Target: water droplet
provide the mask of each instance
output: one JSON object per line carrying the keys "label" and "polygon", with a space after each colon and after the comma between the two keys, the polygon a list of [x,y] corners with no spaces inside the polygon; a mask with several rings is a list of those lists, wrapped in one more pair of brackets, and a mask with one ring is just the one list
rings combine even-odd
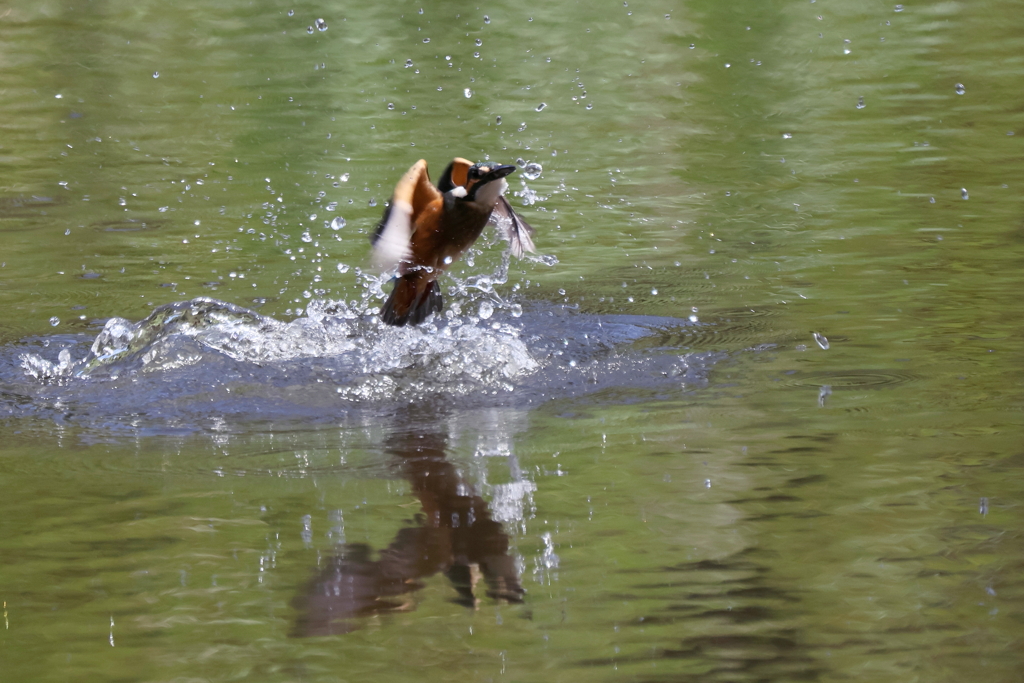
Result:
{"label": "water droplet", "polygon": [[566,292],[567,291],[563,288],[559,288],[558,291],[559,295],[564,296],[565,296]]}
{"label": "water droplet", "polygon": [[418,11],[419,14],[422,15],[424,14],[424,9],[422,8],[421,7]]}
{"label": "water droplet", "polygon": [[307,27],[307,33],[309,34],[313,34],[314,32],[314,27],[311,25]]}
{"label": "water droplet", "polygon": [[369,200],[368,205],[371,207],[375,207],[377,204],[377,202],[375,198],[373,198]]}
{"label": "water droplet", "polygon": [[472,97],[473,95],[473,91],[469,88],[465,88],[464,91],[464,95],[467,99]]}
{"label": "water droplet", "polygon": [[55,327],[59,325],[60,321],[58,317],[54,316],[49,319],[49,323],[53,326]]}
{"label": "water droplet", "polygon": [[341,229],[345,227],[347,221],[342,217],[337,215],[330,223],[330,228],[336,231]]}
{"label": "water droplet", "polygon": [[961,83],[957,83],[955,87],[955,90],[956,94],[961,95],[965,94],[965,88],[963,84]]}
{"label": "water droplet", "polygon": [[294,9],[292,9],[287,12],[288,16],[294,16]]}
{"label": "water droplet", "polygon": [[489,24],[490,22],[491,21],[489,16],[488,15],[484,15],[483,20],[485,24]]}
{"label": "water droplet", "polygon": [[695,44],[690,44],[689,47],[689,49],[695,49]]}
{"label": "water droplet", "polygon": [[593,108],[593,104],[592,103],[588,103],[585,108],[588,110],[590,110]]}
{"label": "water droplet", "polygon": [[325,210],[330,211],[335,211],[337,208],[338,202],[334,201],[330,202],[326,205]]}
{"label": "water droplet", "polygon": [[395,107],[394,103],[388,103],[387,105],[387,109],[390,110],[394,110],[395,108]]}
{"label": "water droplet", "polygon": [[313,241],[313,239],[308,230],[304,232],[303,233],[300,239],[305,243],[309,243]]}
{"label": "water droplet", "polygon": [[478,38],[475,41],[475,45],[477,46],[481,46],[482,44],[482,39]]}
{"label": "water droplet", "polygon": [[782,134],[783,139],[790,139],[792,138],[792,134],[790,133],[783,133],[783,136]]}
{"label": "water droplet", "polygon": [[501,114],[498,114],[494,119],[495,123],[497,123],[500,127],[501,123]]}
{"label": "water droplet", "polygon": [[328,26],[326,22],[323,18],[318,18],[315,22],[315,26],[318,30],[322,32],[327,30]]}
{"label": "water droplet", "polygon": [[527,126],[526,122],[522,122],[519,126],[517,130],[520,132],[526,130]]}
{"label": "water droplet", "polygon": [[123,198],[119,198],[118,203],[121,206],[126,206],[126,199],[122,197]]}
{"label": "water droplet", "polygon": [[544,111],[543,110],[547,107],[547,103],[542,102],[534,109],[538,112]]}
{"label": "water droplet", "polygon": [[894,10],[896,12],[902,12],[904,8],[902,4],[896,4]]}
{"label": "water droplet", "polygon": [[428,43],[430,42],[430,38],[428,37],[422,40],[423,43]]}
{"label": "water droplet", "polygon": [[858,109],[862,109],[866,106],[864,101],[864,97],[863,96],[859,97],[858,96],[858,101],[856,107]]}
{"label": "water droplet", "polygon": [[968,192],[966,188],[961,188],[961,195],[963,200],[968,200],[969,198]]}
{"label": "water droplet", "polygon": [[346,264],[339,262],[336,267],[339,273],[346,273],[349,271],[350,267]]}
{"label": "water droplet", "polygon": [[158,71],[155,71],[153,74],[153,78],[155,79],[159,78],[160,75]]}
{"label": "water droplet", "polygon": [[829,350],[830,346],[829,342],[825,336],[815,331],[813,334],[814,339],[821,349],[825,350]]}
{"label": "water droplet", "polygon": [[698,322],[698,316],[696,315],[691,315],[688,317],[689,321],[694,323]]}
{"label": "water droplet", "polygon": [[705,488],[710,489],[712,485],[711,479],[706,479],[704,483]]}
{"label": "water droplet", "polygon": [[339,181],[344,182],[348,182],[350,175],[349,173],[344,173],[339,176]]}
{"label": "water droplet", "polygon": [[480,58],[480,52],[474,52],[473,55],[474,58]]}
{"label": "water droplet", "polygon": [[490,318],[494,311],[493,306],[490,301],[485,300],[480,303],[478,314],[480,319],[485,320]]}
{"label": "water droplet", "polygon": [[534,162],[527,162],[523,168],[522,175],[529,180],[534,180],[540,177],[543,170],[541,164]]}
{"label": "water droplet", "polygon": [[522,316],[523,310],[521,304],[512,304],[510,308],[510,312],[513,318],[517,318]]}
{"label": "water droplet", "polygon": [[935,204],[935,199],[933,195],[931,198],[930,196],[929,203]]}
{"label": "water droplet", "polygon": [[658,289],[656,288],[652,288],[651,293],[653,295],[658,295]]}
{"label": "water droplet", "polygon": [[405,68],[409,68],[414,66],[413,60],[411,59],[407,59],[405,63]]}

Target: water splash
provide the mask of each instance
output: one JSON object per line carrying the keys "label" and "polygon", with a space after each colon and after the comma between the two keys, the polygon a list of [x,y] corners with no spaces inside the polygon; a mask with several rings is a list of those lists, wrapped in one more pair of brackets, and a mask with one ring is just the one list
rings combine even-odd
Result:
{"label": "water splash", "polygon": [[[708,370],[724,353],[708,351],[673,353],[674,339],[695,339],[704,324],[673,318],[584,315],[569,305],[517,300],[501,287],[508,279],[510,256],[506,250],[495,267],[467,276],[457,269],[444,277],[446,309],[418,327],[394,328],[379,322],[379,307],[385,296],[389,278],[356,270],[359,296],[350,301],[310,297],[303,316],[285,322],[235,304],[204,297],[165,304],[137,323],[120,317],[109,319],[94,339],[81,335],[56,335],[0,348],[0,416],[40,417],[89,425],[105,434],[120,430],[172,433],[223,429],[253,421],[275,425],[375,418],[417,401],[467,408],[532,405],[613,388],[643,395],[674,395],[690,386],[706,383]],[[535,263],[557,264],[554,255],[534,256]],[[478,243],[464,261],[481,256],[486,245]]]}

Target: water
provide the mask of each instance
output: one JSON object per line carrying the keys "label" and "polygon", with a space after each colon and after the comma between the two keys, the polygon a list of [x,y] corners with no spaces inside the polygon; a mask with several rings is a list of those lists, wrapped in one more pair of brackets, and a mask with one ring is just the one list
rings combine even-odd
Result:
{"label": "water", "polygon": [[[1011,94],[1023,91],[1024,14],[986,3],[819,3],[648,4],[523,7],[502,2],[472,11],[446,4],[256,8],[246,4],[12,3],[0,27],[2,136],[0,187],[0,670],[13,680],[571,680],[1016,680],[1021,663],[1021,319],[1019,315],[1024,119]],[[443,280],[447,311],[423,329],[385,329],[373,313],[389,285],[369,269],[369,236],[397,178],[421,156],[435,177],[454,156],[519,164],[508,198],[536,231],[537,259],[511,260],[493,230]]]}

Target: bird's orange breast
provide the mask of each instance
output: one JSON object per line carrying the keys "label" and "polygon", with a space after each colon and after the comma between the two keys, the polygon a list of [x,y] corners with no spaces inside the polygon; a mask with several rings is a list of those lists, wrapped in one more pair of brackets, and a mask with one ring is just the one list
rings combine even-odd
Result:
{"label": "bird's orange breast", "polygon": [[413,266],[429,267],[443,271],[466,250],[479,236],[488,221],[488,214],[463,209],[447,211],[442,200],[438,200],[425,205],[414,219],[411,243]]}

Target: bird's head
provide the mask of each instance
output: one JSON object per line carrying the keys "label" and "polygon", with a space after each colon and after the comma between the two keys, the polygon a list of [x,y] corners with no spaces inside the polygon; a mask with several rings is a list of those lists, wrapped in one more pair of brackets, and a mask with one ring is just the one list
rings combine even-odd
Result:
{"label": "bird's head", "polygon": [[459,200],[477,203],[489,211],[508,186],[504,178],[516,170],[515,166],[485,162],[474,164],[462,158],[456,158],[446,168],[438,184],[438,188],[442,193],[449,194]]}

